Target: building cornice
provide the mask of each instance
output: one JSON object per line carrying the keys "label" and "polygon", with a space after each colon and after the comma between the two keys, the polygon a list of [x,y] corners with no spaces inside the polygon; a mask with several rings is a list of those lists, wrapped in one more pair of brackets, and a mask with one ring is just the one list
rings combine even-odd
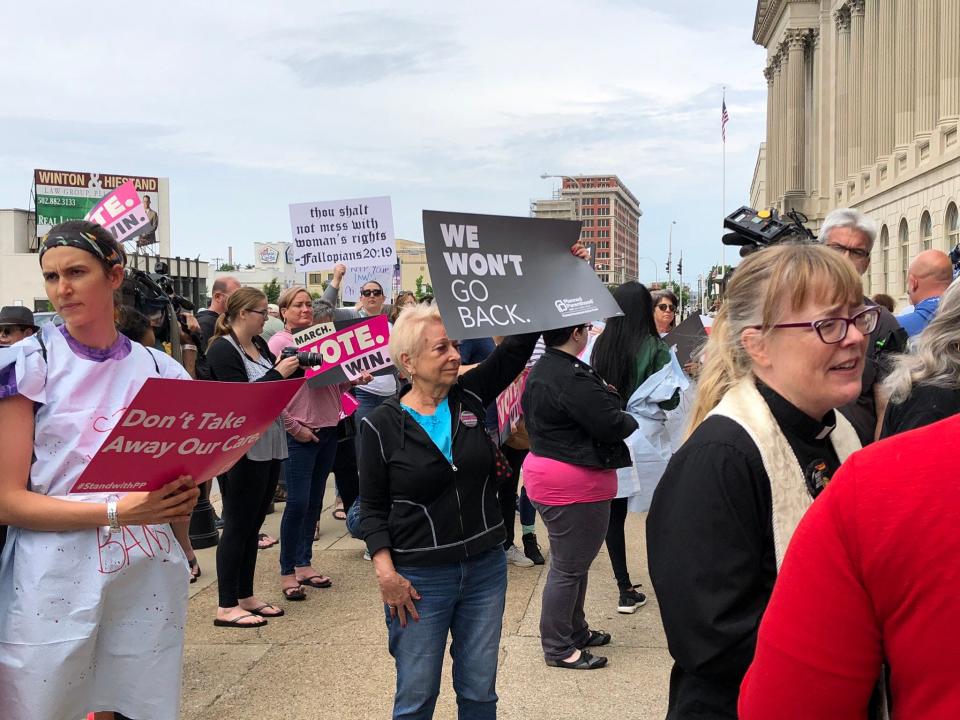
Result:
{"label": "building cornice", "polygon": [[753,33],[753,40],[757,44],[767,48],[772,38],[772,34],[778,23],[781,16],[790,4],[811,3],[820,1],[818,0],[758,0]]}

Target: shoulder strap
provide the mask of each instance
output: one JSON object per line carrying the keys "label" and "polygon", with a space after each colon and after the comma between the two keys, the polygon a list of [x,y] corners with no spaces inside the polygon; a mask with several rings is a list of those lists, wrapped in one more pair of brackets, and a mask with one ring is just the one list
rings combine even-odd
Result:
{"label": "shoulder strap", "polygon": [[153,362],[156,372],[158,376],[162,375],[159,366],[155,353],[159,352],[154,349],[143,346],[145,350],[147,350],[148,354]]}
{"label": "shoulder strap", "polygon": [[42,338],[42,331],[37,331],[33,336],[37,341],[40,346],[42,356],[46,365],[48,359],[47,354],[47,349],[45,344]]}

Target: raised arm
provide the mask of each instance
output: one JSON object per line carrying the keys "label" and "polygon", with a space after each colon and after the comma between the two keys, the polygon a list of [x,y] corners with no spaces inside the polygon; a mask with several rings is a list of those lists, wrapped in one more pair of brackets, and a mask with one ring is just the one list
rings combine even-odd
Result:
{"label": "raised arm", "polygon": [[506,337],[486,359],[460,376],[459,381],[461,387],[480,397],[484,405],[491,403],[521,374],[532,354],[540,332]]}

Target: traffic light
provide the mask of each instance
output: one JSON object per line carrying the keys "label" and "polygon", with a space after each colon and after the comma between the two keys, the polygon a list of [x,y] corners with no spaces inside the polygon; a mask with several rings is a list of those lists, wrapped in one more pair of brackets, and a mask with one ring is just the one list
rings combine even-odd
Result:
{"label": "traffic light", "polygon": [[671,267],[671,261],[668,259],[666,262],[666,271],[668,275],[669,275]]}
{"label": "traffic light", "polygon": [[681,258],[678,263],[677,270],[678,270],[678,274],[682,275],[682,258]]}

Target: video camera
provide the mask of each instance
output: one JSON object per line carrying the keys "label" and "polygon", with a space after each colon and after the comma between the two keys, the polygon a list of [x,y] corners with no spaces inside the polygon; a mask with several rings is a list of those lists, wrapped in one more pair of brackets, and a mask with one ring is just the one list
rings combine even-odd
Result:
{"label": "video camera", "polygon": [[[134,307],[150,319],[155,329],[155,335],[158,341],[171,343],[173,357],[181,363],[180,338],[181,331],[190,335],[183,312],[192,311],[195,307],[193,303],[176,293],[172,279],[168,275],[169,270],[166,263],[158,261],[155,266],[155,273],[149,273],[136,268],[128,267],[121,291],[123,304]],[[200,340],[194,337],[193,344],[200,345]]]}
{"label": "video camera", "polygon": [[757,250],[787,241],[800,242],[815,242],[816,236],[804,225],[809,219],[804,215],[795,209],[785,214],[789,221],[782,219],[775,209],[757,211],[747,206],[743,206],[724,219],[724,227],[731,231],[723,236],[722,241],[724,245],[741,246],[740,255],[744,257]]}

